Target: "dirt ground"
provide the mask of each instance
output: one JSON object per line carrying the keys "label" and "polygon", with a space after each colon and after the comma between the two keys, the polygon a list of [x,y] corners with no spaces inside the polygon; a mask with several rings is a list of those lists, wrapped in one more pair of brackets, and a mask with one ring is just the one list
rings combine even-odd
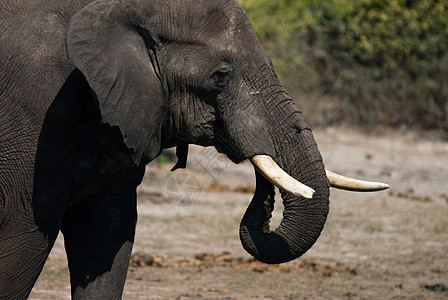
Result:
{"label": "dirt ground", "polygon": [[[254,186],[253,170],[249,163],[234,165],[210,148],[191,148],[186,170],[168,171],[173,165],[169,155],[149,166],[139,192],[139,218],[133,255],[123,298],[128,299],[448,299],[448,144],[432,140],[431,137],[414,134],[387,133],[380,136],[365,136],[351,130],[330,129],[316,131],[315,135],[328,169],[351,176],[387,182],[391,185],[391,190],[375,193],[353,193],[331,189],[330,212],[326,225],[316,244],[301,258],[283,265],[269,266],[256,262],[243,250],[238,237],[239,222],[251,197]],[[69,277],[62,240],[60,236],[31,295],[30,299],[70,299]],[[277,200],[273,223],[277,225],[281,217],[281,198]]]}

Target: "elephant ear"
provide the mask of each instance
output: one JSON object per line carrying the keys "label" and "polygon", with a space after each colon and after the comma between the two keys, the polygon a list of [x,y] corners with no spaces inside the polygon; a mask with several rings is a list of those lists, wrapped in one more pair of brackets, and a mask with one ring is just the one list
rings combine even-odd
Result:
{"label": "elephant ear", "polygon": [[161,130],[165,108],[162,84],[158,75],[158,69],[150,54],[153,43],[150,38],[151,34],[129,21],[137,18],[135,8],[131,10],[128,6],[118,7],[117,1],[96,1],[86,6],[71,18],[66,35],[67,52],[72,63],[83,73],[92,89],[96,94],[101,112],[102,122],[107,123],[111,126],[118,126],[121,132],[126,146],[134,151],[134,162],[139,165],[149,162],[158,155],[161,147]]}

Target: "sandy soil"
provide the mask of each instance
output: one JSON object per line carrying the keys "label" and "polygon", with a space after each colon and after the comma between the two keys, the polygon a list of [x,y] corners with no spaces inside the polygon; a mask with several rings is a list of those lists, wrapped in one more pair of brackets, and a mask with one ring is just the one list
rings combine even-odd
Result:
{"label": "sandy soil", "polygon": [[[325,228],[316,244],[300,259],[283,265],[269,266],[254,261],[241,247],[238,235],[239,222],[251,197],[254,186],[253,170],[248,163],[235,165],[209,148],[192,148],[187,169],[170,173],[173,162],[151,164],[139,189],[139,219],[135,246],[123,299],[448,299],[448,144],[411,134],[390,133],[382,136],[366,137],[350,130],[332,129],[314,132],[328,169],[348,175],[388,182],[392,189],[383,192],[363,194],[332,190],[330,212]],[[69,279],[61,235],[31,295],[30,299],[70,299]],[[273,224],[278,224],[281,214],[281,199],[278,200]]]}

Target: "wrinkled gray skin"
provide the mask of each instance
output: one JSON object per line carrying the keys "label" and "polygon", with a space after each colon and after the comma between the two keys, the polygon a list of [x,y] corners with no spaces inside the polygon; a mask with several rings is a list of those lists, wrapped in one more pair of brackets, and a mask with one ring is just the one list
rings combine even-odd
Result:
{"label": "wrinkled gray skin", "polygon": [[121,297],[134,238],[136,219],[136,188],[141,182],[146,164],[155,158],[163,148],[177,146],[184,158],[187,144],[214,146],[236,163],[257,154],[268,154],[289,174],[316,190],[313,198],[309,200],[283,194],[285,209],[283,221],[275,231],[269,231],[269,219],[273,206],[274,187],[257,173],[257,190],[241,224],[240,235],[244,248],[260,261],[278,263],[294,259],[309,249],[318,237],[324,225],[328,211],[329,185],[322,160],[311,132],[298,109],[278,81],[269,58],[257,39],[246,15],[239,5],[229,0],[154,0],[70,1],[0,1],[0,299],[22,299],[29,295],[60,230],[64,235],[70,273],[73,298],[112,299]]}

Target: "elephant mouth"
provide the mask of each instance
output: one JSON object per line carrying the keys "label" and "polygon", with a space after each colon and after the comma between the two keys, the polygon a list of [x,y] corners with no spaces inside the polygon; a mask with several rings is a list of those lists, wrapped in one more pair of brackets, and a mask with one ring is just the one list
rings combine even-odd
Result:
{"label": "elephant mouth", "polygon": [[[268,155],[255,155],[249,158],[256,170],[275,186],[280,189],[293,196],[311,199],[315,191],[310,187],[302,183],[291,176],[286,172]],[[366,181],[353,178],[338,174],[329,170],[325,170],[331,187],[343,190],[362,192],[372,192],[384,190],[389,188],[389,185],[381,182]],[[232,154],[235,152],[228,150],[224,143],[219,143],[214,145],[218,152],[226,154],[226,156],[234,162],[238,163],[245,159]]]}

